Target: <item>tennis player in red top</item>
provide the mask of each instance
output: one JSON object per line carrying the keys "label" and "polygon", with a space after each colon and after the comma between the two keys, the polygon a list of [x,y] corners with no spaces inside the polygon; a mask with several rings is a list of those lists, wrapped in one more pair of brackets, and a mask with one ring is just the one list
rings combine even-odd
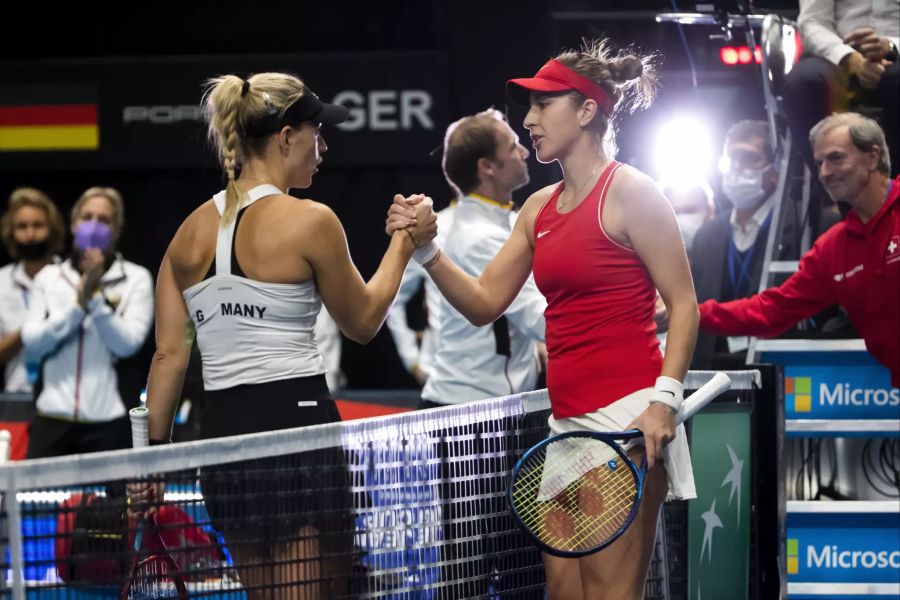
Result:
{"label": "tennis player in red top", "polygon": [[[668,492],[675,498],[696,497],[688,451],[682,427],[675,428],[673,415],[683,400],[682,382],[693,352],[699,316],[688,263],[674,212],[649,176],[614,160],[613,130],[609,123],[619,114],[650,104],[655,86],[650,60],[631,55],[614,58],[605,42],[594,42],[577,51],[567,51],[544,65],[533,78],[510,80],[507,92],[530,107],[523,126],[529,130],[537,159],[543,163],[559,162],[564,180],[532,195],[524,205],[510,238],[479,277],[468,276],[433,245],[425,266],[445,297],[476,326],[490,323],[505,311],[533,269],[536,283],[549,302],[545,313],[549,362],[547,379],[552,410],[550,427],[553,434],[576,430],[618,431],[634,426],[644,433],[649,470],[644,499],[635,522],[615,544],[603,552],[574,560],[544,554],[548,598],[570,600],[603,598],[637,600],[642,598],[660,507]],[[653,316],[657,288],[671,317],[666,358],[659,352]],[[410,202],[398,199],[389,211],[388,232],[416,223]]]}

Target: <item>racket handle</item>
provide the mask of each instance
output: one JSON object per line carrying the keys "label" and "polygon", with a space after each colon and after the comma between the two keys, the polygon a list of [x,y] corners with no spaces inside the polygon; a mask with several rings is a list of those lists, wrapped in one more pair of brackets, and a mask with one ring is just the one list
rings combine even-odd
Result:
{"label": "racket handle", "polygon": [[129,415],[131,423],[133,448],[149,447],[149,421],[148,423],[149,412],[146,407],[137,407],[129,410]]}
{"label": "racket handle", "polygon": [[9,431],[4,429],[5,430],[0,430],[0,465],[8,461],[10,452],[10,445],[11,435]]}
{"label": "racket handle", "polygon": [[683,403],[681,408],[676,416],[676,422],[681,423],[690,418],[714,399],[731,388],[732,383],[730,378],[722,372],[717,372],[709,381],[689,396]]}

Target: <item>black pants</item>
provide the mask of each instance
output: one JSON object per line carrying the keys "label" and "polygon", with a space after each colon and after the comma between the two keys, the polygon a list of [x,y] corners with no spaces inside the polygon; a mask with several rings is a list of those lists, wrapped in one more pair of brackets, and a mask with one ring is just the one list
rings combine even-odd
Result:
{"label": "black pants", "polygon": [[79,423],[36,414],[29,427],[29,437],[27,459],[52,457],[83,453],[105,451],[128,448],[132,447],[130,423],[127,416],[101,423]]}
{"label": "black pants", "polygon": [[[343,597],[350,579],[353,560],[353,498],[350,491],[350,477],[343,449],[336,447],[204,467],[200,471],[200,485],[213,527],[225,536],[227,543],[255,547],[266,567],[277,568],[273,552],[278,545],[299,541],[299,530],[308,525],[317,529],[321,556],[329,561],[330,597]],[[207,392],[204,410],[200,418],[200,438],[205,439],[315,425],[341,421],[336,405],[329,394],[324,375],[247,385]]]}
{"label": "black pants", "polygon": [[[341,448],[328,448],[314,451],[205,467],[201,469],[200,483],[213,526],[220,532],[236,529],[252,529],[271,545],[284,536],[291,536],[304,525],[314,525],[325,535],[330,534],[338,521],[343,528],[349,529],[349,476],[345,459]],[[207,400],[200,422],[200,437],[204,439],[314,425],[340,421],[340,416],[327,388],[324,376],[314,376],[237,387],[207,393]],[[340,531],[347,536],[353,532]]]}
{"label": "black pants", "polygon": [[809,141],[809,132],[816,123],[833,113],[853,110],[854,106],[882,107],[882,114],[879,119],[884,130],[891,157],[891,172],[894,177],[900,170],[900,130],[897,107],[900,94],[900,65],[896,62],[887,67],[877,90],[868,90],[860,87],[858,80],[854,77],[849,77],[838,67],[826,59],[816,56],[804,56],[793,68],[786,78],[783,93],[784,104],[794,145],[814,174],[816,170]]}

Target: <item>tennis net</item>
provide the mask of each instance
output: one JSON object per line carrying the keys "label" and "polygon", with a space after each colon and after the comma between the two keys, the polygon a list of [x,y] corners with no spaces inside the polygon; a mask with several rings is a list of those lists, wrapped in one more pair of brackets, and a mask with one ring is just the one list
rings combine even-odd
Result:
{"label": "tennis net", "polygon": [[[0,466],[0,544],[9,551],[0,554],[0,598],[118,598],[136,562],[165,546],[191,598],[384,598],[389,599],[542,598],[544,582],[539,551],[515,525],[507,510],[506,488],[510,471],[523,452],[548,434],[549,399],[545,390],[450,407],[288,430],[146,448],[13,463]],[[153,528],[142,527],[127,511],[125,485],[136,482],[162,484]],[[665,591],[666,559],[681,552],[660,536],[660,548],[651,568],[648,598],[669,598]],[[687,389],[699,388],[712,374],[690,373]],[[138,529],[156,541],[135,552],[134,541]],[[170,597],[161,592],[143,597]]]}

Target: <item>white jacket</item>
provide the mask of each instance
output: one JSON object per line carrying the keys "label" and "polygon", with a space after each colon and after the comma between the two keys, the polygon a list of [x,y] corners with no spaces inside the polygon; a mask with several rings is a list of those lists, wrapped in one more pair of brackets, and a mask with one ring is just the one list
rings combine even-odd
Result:
{"label": "white jacket", "polygon": [[[423,399],[442,404],[454,404],[534,390],[540,368],[536,342],[545,340],[545,318],[546,301],[529,275],[521,291],[501,318],[505,323],[498,323],[499,331],[492,325],[475,327],[441,296],[440,321],[432,370],[422,393]],[[510,209],[466,195],[459,200],[452,224],[443,249],[447,256],[469,275],[479,276],[510,236],[513,224]],[[509,356],[499,352],[503,343],[508,331]]]}
{"label": "white jacket", "polygon": [[[414,365],[427,376],[431,371],[437,340],[442,295],[423,267],[411,259],[405,269],[397,295],[387,317],[386,324],[392,336],[399,356],[406,370],[412,372]],[[408,326],[406,306],[410,300],[425,283],[425,303],[427,315],[427,326],[419,345],[415,332]],[[455,202],[437,213],[437,224],[438,230],[434,241],[442,247],[452,225],[456,206]]]}
{"label": "white jacket", "polygon": [[[0,339],[20,331],[26,318],[29,300],[34,282],[25,272],[23,263],[19,261],[0,268]],[[5,392],[17,392],[24,393],[31,392],[31,384],[27,370],[23,352],[19,352],[16,356],[10,359],[5,366]],[[53,262],[58,263],[59,259],[54,257]]]}
{"label": "white jacket", "polygon": [[145,268],[127,261],[118,254],[111,266],[101,277],[100,292],[90,301],[87,312],[77,304],[77,292],[80,276],[69,261],[45,267],[35,278],[22,335],[26,358],[30,362],[42,362],[43,387],[37,398],[37,410],[39,414],[83,422],[104,422],[123,416],[126,410],[118,390],[118,379],[114,366],[117,359],[131,356],[141,348],[153,322],[154,301],[151,275]]}

